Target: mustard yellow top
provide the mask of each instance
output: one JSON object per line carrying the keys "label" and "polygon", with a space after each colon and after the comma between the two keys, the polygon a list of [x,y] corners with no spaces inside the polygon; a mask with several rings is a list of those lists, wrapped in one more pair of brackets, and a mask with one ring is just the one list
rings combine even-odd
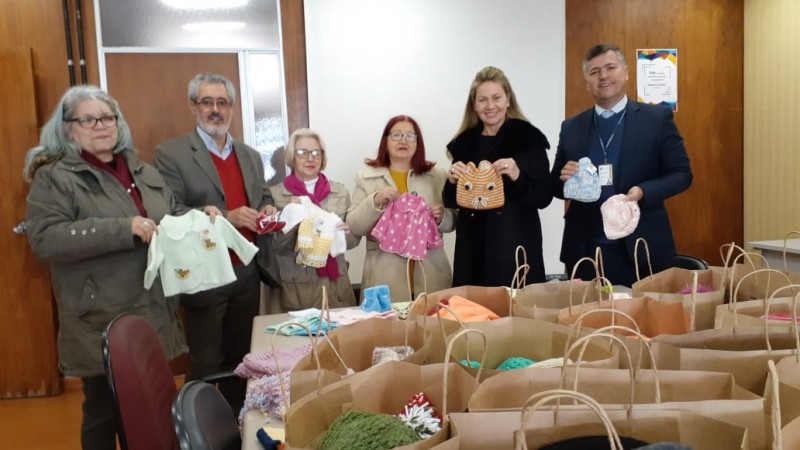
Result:
{"label": "mustard yellow top", "polygon": [[408,193],[408,171],[398,172],[390,169],[390,174],[396,185],[400,194]]}

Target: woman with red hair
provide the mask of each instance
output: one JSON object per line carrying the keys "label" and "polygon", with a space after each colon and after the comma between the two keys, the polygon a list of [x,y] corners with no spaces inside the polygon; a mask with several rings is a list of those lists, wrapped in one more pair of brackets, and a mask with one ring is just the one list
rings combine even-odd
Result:
{"label": "woman with red hair", "polygon": [[371,234],[388,207],[403,194],[422,198],[434,222],[437,235],[453,231],[455,224],[453,210],[444,208],[441,194],[448,174],[432,162],[426,160],[424,142],[419,126],[413,118],[401,115],[391,118],[384,128],[376,158],[365,160],[366,167],[360,170],[355,179],[355,188],[346,221],[354,235],[367,237],[367,247],[362,278],[362,289],[378,285],[389,285],[392,301],[405,301],[424,291],[431,292],[449,288],[452,282],[452,271],[443,247],[433,248],[428,247],[424,260],[419,263],[412,260],[411,293],[406,272],[408,258],[382,249],[379,241]]}

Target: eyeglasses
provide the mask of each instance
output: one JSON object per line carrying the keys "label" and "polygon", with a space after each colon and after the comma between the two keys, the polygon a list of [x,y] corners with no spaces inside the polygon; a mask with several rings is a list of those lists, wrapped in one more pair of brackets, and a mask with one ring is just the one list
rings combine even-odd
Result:
{"label": "eyeglasses", "polygon": [[295,154],[298,158],[303,159],[311,158],[312,159],[321,158],[324,154],[324,150],[318,149],[311,150],[303,149],[295,149]]}
{"label": "eyeglasses", "polygon": [[417,135],[413,133],[408,133],[399,131],[395,131],[388,134],[388,137],[394,141],[401,141],[404,137],[407,142],[416,142],[417,138]]}
{"label": "eyeglasses", "polygon": [[200,106],[204,109],[209,110],[213,109],[215,105],[219,109],[226,109],[230,107],[232,103],[228,99],[222,98],[215,99],[209,98],[204,98],[195,103]]}
{"label": "eyeglasses", "polygon": [[108,127],[115,125],[117,123],[118,117],[117,115],[105,115],[98,118],[88,116],[68,119],[64,119],[64,122],[77,122],[82,128],[87,129],[94,129],[99,121],[103,126]]}

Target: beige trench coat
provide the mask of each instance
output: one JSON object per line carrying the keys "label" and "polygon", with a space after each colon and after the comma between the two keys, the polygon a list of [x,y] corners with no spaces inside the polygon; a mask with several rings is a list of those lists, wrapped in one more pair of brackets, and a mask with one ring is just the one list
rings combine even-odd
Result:
{"label": "beige trench coat", "polygon": [[[388,168],[365,166],[355,177],[355,188],[347,220],[353,234],[367,237],[367,245],[362,277],[362,293],[364,288],[384,284],[389,285],[393,302],[410,300],[410,295],[406,273],[407,259],[395,254],[385,252],[380,249],[378,242],[369,234],[383,213],[383,210],[375,208],[373,200],[375,193],[388,187],[398,188],[392,179]],[[426,260],[415,263],[414,278],[414,293],[418,294],[424,291],[431,292],[450,288],[452,283],[452,270],[443,247],[428,251]],[[410,172],[408,176],[408,192],[423,197],[427,204],[443,204],[441,193],[447,178],[446,171],[435,166],[430,172],[421,175]],[[453,231],[455,224],[455,212],[451,209],[445,209],[443,220],[438,226],[438,230],[441,234]],[[427,277],[427,287],[423,280]]]}
{"label": "beige trench coat", "polygon": [[[119,314],[126,313],[145,316],[158,334],[168,359],[188,351],[177,313],[177,298],[165,299],[159,280],[148,290],[142,286],[147,262],[148,246],[130,232],[132,218],[140,214],[129,194],[111,175],[88,164],[78,155],[67,155],[59,161],[40,167],[36,173],[27,198],[26,224],[29,244],[36,255],[50,264],[51,279],[57,304],[59,321],[58,340],[59,363],[64,375],[85,377],[104,374],[100,337],[108,323]],[[164,180],[154,168],[142,162],[131,152],[127,152],[126,157],[132,177],[141,194],[148,217],[158,223],[164,215],[174,213],[176,207],[173,195]]]}
{"label": "beige trench coat", "polygon": [[[337,257],[340,277],[333,283],[328,277],[319,277],[315,268],[297,264],[296,259],[297,253],[294,248],[297,238],[297,227],[286,233],[279,232],[272,235],[272,249],[278,264],[280,289],[270,288],[267,309],[270,314],[321,306],[321,287],[326,286],[330,308],[352,307],[357,305],[348,273],[348,265],[344,254]],[[344,185],[331,181],[331,192],[321,204],[324,209],[338,215],[344,221],[350,204],[350,195]],[[290,202],[293,195],[281,184],[270,187],[276,206],[281,210]],[[351,233],[347,237],[347,250],[359,245],[360,239]]]}

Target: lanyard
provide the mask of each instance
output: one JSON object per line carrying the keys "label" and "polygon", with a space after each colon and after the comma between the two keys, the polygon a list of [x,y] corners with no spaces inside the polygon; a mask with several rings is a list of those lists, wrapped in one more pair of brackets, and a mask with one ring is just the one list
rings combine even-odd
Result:
{"label": "lanyard", "polygon": [[596,126],[597,130],[598,138],[604,157],[604,164],[608,164],[607,155],[607,149],[611,143],[621,123],[624,119],[627,110],[624,110],[621,115],[621,116],[607,141],[603,142],[600,130],[599,124],[596,118]]}

